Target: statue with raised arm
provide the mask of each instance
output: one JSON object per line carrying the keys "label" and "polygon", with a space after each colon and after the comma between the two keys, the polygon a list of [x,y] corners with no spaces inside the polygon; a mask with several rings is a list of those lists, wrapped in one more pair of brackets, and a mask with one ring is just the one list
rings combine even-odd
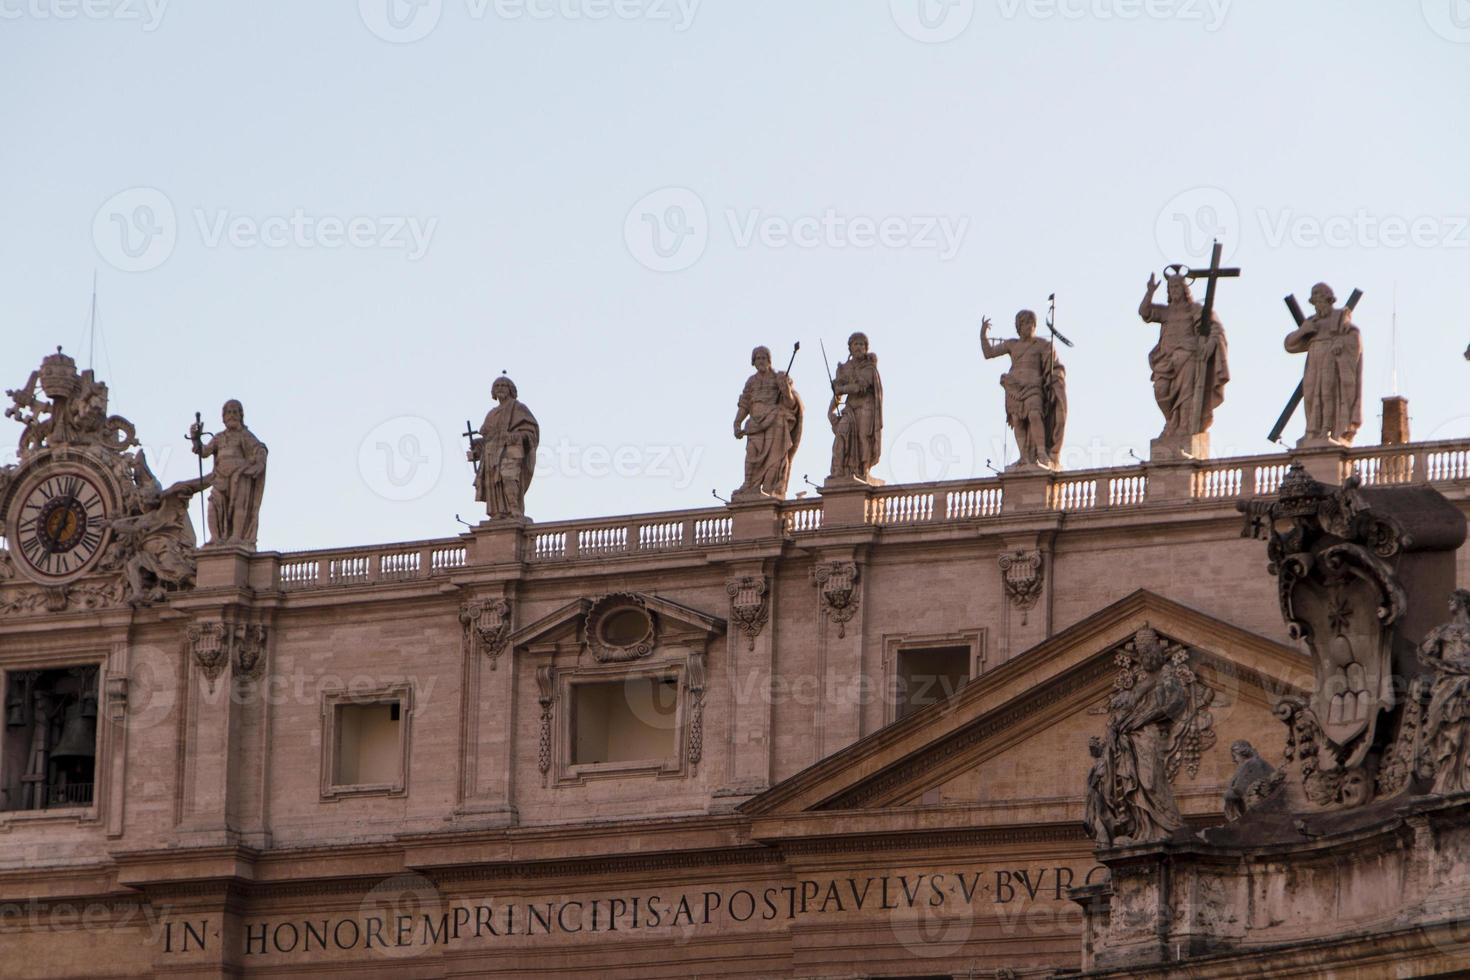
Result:
{"label": "statue with raised arm", "polygon": [[800,442],[804,418],[804,407],[787,372],[773,370],[770,349],[761,345],[753,350],[751,363],[757,370],[746,382],[739,399],[734,425],[734,438],[746,440],[744,484],[732,494],[732,499],[785,498],[793,459]]}
{"label": "statue with raised arm", "polygon": [[1308,422],[1303,445],[1350,445],[1362,424],[1363,355],[1360,330],[1352,323],[1352,309],[1336,307],[1336,295],[1326,283],[1319,283],[1312,288],[1310,301],[1316,312],[1285,338],[1284,347],[1290,353],[1308,355],[1302,387]]}
{"label": "statue with raised arm", "polygon": [[1004,389],[1007,421],[1015,436],[1021,457],[1011,469],[1057,469],[1065,431],[1067,412],[1065,368],[1060,362],[1052,345],[1036,337],[1037,321],[1035,312],[1023,310],[1016,315],[1017,339],[994,342],[989,339],[991,320],[982,319],[981,346],[987,360],[1009,355],[1012,368],[1001,376],[1000,383]]}
{"label": "statue with raised arm", "polygon": [[492,519],[523,519],[525,514],[525,495],[533,478],[540,437],[539,425],[530,410],[518,400],[518,389],[510,378],[502,376],[492,384],[492,396],[498,403],[486,416],[478,434],[472,434],[468,458],[477,464],[476,499],[486,504],[488,516]]}
{"label": "statue with raised arm", "polygon": [[1223,403],[1225,387],[1229,380],[1227,340],[1219,318],[1212,311],[1207,328],[1202,329],[1203,305],[1195,302],[1187,277],[1182,271],[1171,271],[1167,276],[1167,304],[1154,303],[1160,280],[1151,274],[1138,314],[1145,322],[1160,324],[1159,341],[1149,354],[1155,400],[1165,419],[1165,426],[1153,446],[1155,456],[1201,458],[1208,454],[1207,434],[1213,422],[1213,412]]}
{"label": "statue with raised arm", "polygon": [[834,436],[832,463],[828,483],[876,483],[870,473],[880,459],[882,446],[883,391],[876,356],[870,352],[868,338],[864,333],[856,332],[848,340],[849,359],[839,364],[832,385],[833,394],[828,413]]}
{"label": "statue with raised arm", "polygon": [[267,448],[244,424],[242,403],[232,399],[225,403],[222,410],[223,429],[206,442],[202,438],[202,425],[196,422],[188,431],[194,452],[202,458],[214,456],[213,472],[205,482],[211,489],[208,506],[209,544],[240,544],[253,547],[257,539],[259,513],[266,473]]}

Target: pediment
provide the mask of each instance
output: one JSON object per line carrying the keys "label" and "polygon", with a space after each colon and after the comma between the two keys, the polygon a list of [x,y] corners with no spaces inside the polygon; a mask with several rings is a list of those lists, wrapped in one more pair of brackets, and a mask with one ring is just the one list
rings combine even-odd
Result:
{"label": "pediment", "polygon": [[1229,764],[1229,745],[1235,738],[1271,739],[1260,746],[1274,751],[1280,726],[1270,714],[1271,702],[1311,679],[1311,663],[1304,653],[1143,590],[1102,610],[965,685],[955,695],[876,732],[745,803],[740,809],[754,816],[895,808],[928,803],[983,802],[987,799],[1070,799],[1072,781],[1082,785],[1088,768],[1087,736],[1102,733],[1107,724],[1106,707],[1118,670],[1116,656],[1144,625],[1188,650],[1203,682],[1215,692],[1210,724],[1215,743],[1201,761],[1200,783],[1213,788]]}
{"label": "pediment", "polygon": [[628,608],[641,609],[650,615],[655,630],[663,640],[675,639],[707,641],[725,634],[727,627],[727,620],[659,596],[638,592],[621,592],[590,598],[579,598],[513,633],[508,642],[513,649],[569,643],[584,644],[595,641],[599,616],[607,611]]}

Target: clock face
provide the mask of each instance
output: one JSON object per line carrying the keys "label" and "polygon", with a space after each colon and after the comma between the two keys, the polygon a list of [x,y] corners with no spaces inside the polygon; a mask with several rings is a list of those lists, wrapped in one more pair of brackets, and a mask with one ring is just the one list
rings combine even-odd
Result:
{"label": "clock face", "polygon": [[77,577],[89,567],[100,553],[106,536],[104,522],[109,515],[108,497],[86,472],[71,470],[50,470],[22,488],[20,497],[13,503],[13,537],[10,550],[30,577],[49,582],[60,582]]}

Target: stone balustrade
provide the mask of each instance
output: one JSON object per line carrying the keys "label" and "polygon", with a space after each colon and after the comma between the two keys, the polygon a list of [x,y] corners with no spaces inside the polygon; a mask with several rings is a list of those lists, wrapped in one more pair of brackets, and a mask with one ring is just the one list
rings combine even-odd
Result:
{"label": "stone balustrade", "polygon": [[[1275,493],[1293,461],[1301,461],[1319,479],[1340,481],[1355,473],[1366,486],[1426,482],[1438,485],[1453,497],[1470,496],[1470,439],[1401,446],[1319,450],[1193,462],[1056,473],[1010,473],[969,480],[873,488],[867,492],[862,512],[867,525],[897,532],[960,522],[979,523],[1023,519],[1027,515],[1104,513],[1180,504],[1217,508],[1244,498]],[[520,533],[519,561],[536,568],[581,562],[719,550],[736,541],[731,509],[714,507],[636,516],[529,524]],[[478,562],[473,557],[474,532],[455,538],[382,546],[258,556],[278,561],[277,584],[283,592],[293,592],[416,581],[452,574]],[[769,526],[794,539],[838,532],[840,523],[829,520],[825,498],[809,497],[770,503],[774,516]],[[1008,484],[1044,482],[1045,492],[1030,505],[1007,508]],[[1464,494],[1454,494],[1454,485],[1461,484]]]}

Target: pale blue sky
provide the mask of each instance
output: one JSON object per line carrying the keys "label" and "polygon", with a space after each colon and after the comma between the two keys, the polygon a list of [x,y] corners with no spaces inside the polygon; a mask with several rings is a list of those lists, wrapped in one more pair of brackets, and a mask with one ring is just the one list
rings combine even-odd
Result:
{"label": "pale blue sky", "polygon": [[[1398,286],[1402,381],[1419,437],[1469,436],[1470,206],[1463,100],[1470,78],[1470,3],[1460,0],[922,0],[829,0],[381,0],[231,4],[151,0],[0,0],[0,211],[7,219],[0,240],[0,385],[16,386],[55,344],[79,351],[93,269],[99,270],[104,348],[96,357],[118,412],[133,419],[165,481],[194,472],[183,435],[194,414],[237,396],[272,456],[260,545],[285,550],[445,536],[478,517],[458,432],[487,411],[492,377],[508,368],[542,425],[544,457],[528,506],[539,521],[707,505],[740,483],[742,449],[729,432],[752,345],[804,346],[794,372],[812,415],[795,471],[822,480],[830,447],[819,339],[836,355],[851,329],[869,332],[886,382],[889,480],[981,475],[1004,435],[999,362],[983,362],[975,336],[983,312],[1008,336],[1015,311],[1059,292],[1071,388],[1070,465],[1124,462],[1160,429],[1146,368],[1154,333],[1135,314],[1149,271],[1200,257],[1216,224],[1246,276],[1221,288],[1235,378],[1214,429],[1217,454],[1258,453],[1302,366],[1280,348],[1291,322],[1280,298],[1325,278],[1344,295],[1361,286],[1369,403],[1364,442],[1377,440],[1377,400],[1389,391],[1391,293]],[[2,421],[6,453],[19,427]]]}

